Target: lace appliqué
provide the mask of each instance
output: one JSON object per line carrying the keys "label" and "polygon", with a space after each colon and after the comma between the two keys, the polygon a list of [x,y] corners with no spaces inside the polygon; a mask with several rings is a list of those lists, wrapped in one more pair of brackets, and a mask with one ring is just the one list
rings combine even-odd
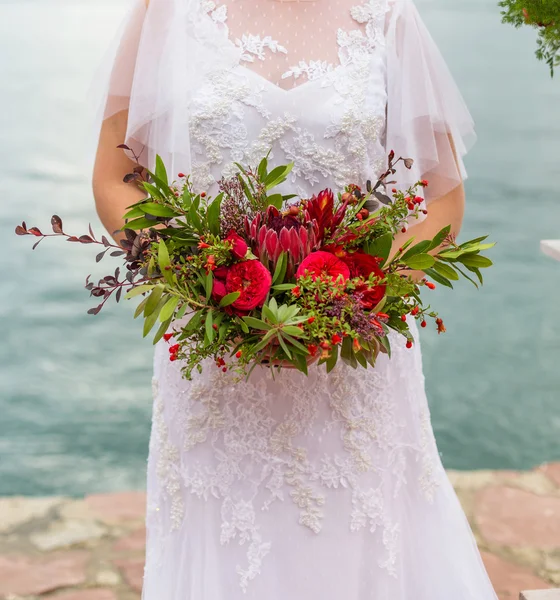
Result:
{"label": "lace appliqu\u00e9", "polygon": [[235,43],[242,51],[241,60],[248,62],[254,62],[255,58],[261,60],[265,60],[266,53],[265,52],[266,49],[274,53],[280,53],[287,54],[287,50],[269,35],[262,38],[258,35],[252,35],[243,35],[241,39],[237,39]]}
{"label": "lace appliqu\u00e9", "polygon": [[292,77],[295,79],[299,79],[300,77],[305,75],[309,81],[314,81],[333,71],[334,66],[326,61],[316,60],[318,61],[300,61],[297,65],[292,67],[282,75],[282,79],[286,79]]}

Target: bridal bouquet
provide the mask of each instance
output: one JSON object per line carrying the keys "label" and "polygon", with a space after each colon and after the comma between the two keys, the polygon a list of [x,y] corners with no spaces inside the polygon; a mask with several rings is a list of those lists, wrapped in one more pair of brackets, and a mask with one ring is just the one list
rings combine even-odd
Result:
{"label": "bridal bouquet", "polygon": [[[16,234],[40,237],[65,236],[69,242],[104,246],[96,260],[101,260],[107,252],[125,261],[124,276],[119,269],[95,283],[87,279],[86,288],[102,302],[88,312],[97,315],[109,298],[142,297],[134,317],[142,316],[144,337],[155,329],[154,344],[163,338],[169,343],[170,361],[180,360],[184,376],[191,379],[194,368],[201,372],[203,360],[210,358],[222,370],[234,369],[246,375],[257,365],[265,364],[274,368],[293,367],[305,373],[314,359],[331,371],[339,359],[353,367],[374,365],[379,352],[390,354],[389,331],[398,332],[409,349],[415,343],[408,324],[415,318],[425,328],[428,318],[434,318],[439,332],[446,331],[442,320],[425,303],[420,291],[434,289],[437,283],[449,287],[461,276],[482,283],[481,270],[493,263],[480,253],[493,246],[482,237],[457,245],[446,226],[431,240],[403,242],[402,247],[394,248],[395,236],[427,211],[417,191],[429,182],[421,181],[405,193],[392,189],[392,199],[382,192],[392,184],[398,163],[411,169],[412,159],[396,159],[391,151],[387,169],[374,186],[368,181],[365,191],[353,183],[336,194],[327,189],[306,200],[275,192],[276,187],[287,180],[292,164],[269,169],[267,157],[255,169],[237,165],[238,175],[220,180],[220,192],[215,198],[194,191],[190,178],[182,173],[170,183],[163,161],[158,157],[154,174],[138,166],[124,181],[143,187],[148,197],[132,206],[125,215],[124,240],[118,244],[90,233],[79,237],[65,234],[60,217],[52,216],[53,234],[43,234],[37,227],[17,226]],[[411,271],[422,271],[426,277],[410,277]]]}

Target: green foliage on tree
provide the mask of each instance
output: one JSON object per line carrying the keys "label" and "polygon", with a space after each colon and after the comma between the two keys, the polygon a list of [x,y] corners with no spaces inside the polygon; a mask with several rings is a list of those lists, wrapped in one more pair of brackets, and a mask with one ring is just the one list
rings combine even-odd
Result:
{"label": "green foliage on tree", "polygon": [[526,25],[536,28],[538,32],[538,45],[536,53],[537,58],[547,63],[553,77],[555,67],[560,66],[560,0],[502,0],[498,3],[502,8],[503,22],[513,24],[516,28]]}

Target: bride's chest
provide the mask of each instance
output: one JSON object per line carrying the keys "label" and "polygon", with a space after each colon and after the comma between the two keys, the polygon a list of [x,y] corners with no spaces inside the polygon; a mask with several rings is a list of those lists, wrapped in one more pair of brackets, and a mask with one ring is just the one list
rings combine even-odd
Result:
{"label": "bride's chest", "polygon": [[269,151],[276,162],[295,162],[291,184],[297,186],[299,193],[309,193],[315,185],[344,185],[358,178],[382,159],[387,97],[384,44],[382,37],[370,22],[380,17],[372,9],[383,4],[383,0],[369,0],[365,29],[348,32],[338,29],[336,35],[338,62],[299,60],[295,65],[283,56],[272,67],[265,65],[269,53],[274,59],[286,49],[271,36],[245,35],[233,42],[228,30],[218,27],[226,12],[215,7],[199,24],[201,40],[206,30],[222,37],[214,38],[212,49],[204,56],[189,107],[189,128],[195,184],[200,188],[211,188],[220,178],[235,173],[237,161],[249,166],[257,164]]}

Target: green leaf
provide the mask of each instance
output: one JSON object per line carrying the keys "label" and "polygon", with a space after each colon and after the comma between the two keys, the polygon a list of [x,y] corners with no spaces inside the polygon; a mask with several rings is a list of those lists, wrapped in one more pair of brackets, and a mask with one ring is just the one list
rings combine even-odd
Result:
{"label": "green leaf", "polygon": [[180,298],[176,296],[171,296],[162,309],[160,313],[159,318],[162,323],[166,321],[172,317],[180,301]]}
{"label": "green leaf", "polygon": [[172,321],[171,318],[161,324],[154,338],[153,343],[154,345],[158,343],[161,339],[168,329]]}
{"label": "green leaf", "polygon": [[456,265],[455,266],[455,267],[460,274],[467,279],[478,289],[479,287],[476,281],[474,280],[467,274]]}
{"label": "green leaf", "polygon": [[288,175],[293,169],[294,163],[289,164],[284,166],[279,166],[275,168],[271,171],[263,182],[267,190],[268,190],[276,186],[285,181]]}
{"label": "green leaf", "polygon": [[368,363],[365,357],[361,351],[360,352],[354,353],[354,356],[357,361],[363,368],[367,369],[368,365]]}
{"label": "green leaf", "polygon": [[279,210],[282,208],[284,201],[284,197],[280,194],[274,194],[267,197],[267,204],[268,206],[272,205],[273,206]]}
{"label": "green leaf", "polygon": [[486,257],[478,255],[467,255],[458,259],[458,260],[466,266],[476,268],[487,268],[493,265],[492,261]]}
{"label": "green leaf", "polygon": [[409,258],[416,255],[426,253],[431,247],[431,241],[427,240],[418,243],[413,246],[402,256],[402,260],[405,261]]}
{"label": "green leaf", "polygon": [[167,206],[153,202],[147,202],[139,206],[146,214],[158,217],[167,217],[169,218],[177,216],[180,214],[171,208]]}
{"label": "green leaf", "polygon": [[[192,226],[201,234],[205,231],[199,214],[198,209],[200,202],[200,198],[199,195],[191,205],[188,213],[188,217]],[[198,202],[196,201],[198,198]]]}
{"label": "green leaf", "polygon": [[284,283],[282,284],[277,284],[271,287],[275,290],[278,291],[285,291],[292,290],[296,285],[292,283]]}
{"label": "green leaf", "polygon": [[282,327],[282,332],[287,334],[293,336],[301,338],[306,338],[308,337],[306,333],[300,328],[296,326],[292,325],[286,325]]}
{"label": "green leaf", "polygon": [[138,318],[143,312],[146,304],[149,298],[145,297],[139,304],[136,308],[134,315],[134,319]]}
{"label": "green leaf", "polygon": [[215,335],[215,331],[213,327],[213,310],[208,310],[205,321],[205,328],[206,336],[210,342],[213,342]]}
{"label": "green leaf", "polygon": [[287,254],[284,252],[282,252],[279,257],[277,263],[273,277],[272,281],[273,285],[278,282],[278,285],[282,283],[286,273],[287,267]]}
{"label": "green leaf", "polygon": [[282,336],[280,335],[279,334],[277,338],[279,342],[287,357],[290,359],[292,358],[292,355],[289,349]]}
{"label": "green leaf", "polygon": [[122,230],[129,229],[135,231],[137,231],[154,227],[158,222],[144,218],[139,218],[128,222],[120,229]]}
{"label": "green leaf", "polygon": [[162,296],[164,288],[162,285],[159,285],[154,288],[149,297],[146,304],[144,311],[144,316],[148,317],[151,315],[158,305]]}
{"label": "green leaf", "polygon": [[176,317],[177,320],[182,319],[185,315],[186,312],[188,308],[188,304],[186,303],[184,303],[177,312]]}
{"label": "green leaf", "polygon": [[143,332],[143,337],[147,337],[150,332],[157,321],[159,316],[159,314],[164,305],[166,301],[166,297],[164,295],[160,300],[154,310],[145,318]]}
{"label": "green leaf", "polygon": [[125,295],[125,299],[130,299],[148,291],[152,291],[155,286],[152,284],[142,284],[132,289]]}
{"label": "green leaf", "polygon": [[270,307],[265,304],[262,308],[262,313],[263,317],[267,319],[269,321],[274,324],[278,324],[278,319],[276,313]]}
{"label": "green leaf", "polygon": [[159,243],[158,250],[158,265],[161,272],[166,280],[169,284],[173,284],[173,275],[171,271],[166,268],[171,266],[169,253],[166,245],[164,240],[162,238]]}
{"label": "green leaf", "polygon": [[365,252],[373,256],[382,258],[383,260],[380,266],[382,266],[387,260],[390,254],[393,242],[393,235],[390,233],[388,233],[369,243],[363,248]]}
{"label": "green leaf", "polygon": [[451,230],[451,224],[445,227],[433,238],[427,251],[432,250],[440,246],[449,234]]}
{"label": "green leaf", "polygon": [[388,338],[389,337],[378,337],[380,338],[376,338],[379,343],[386,351],[389,358],[391,358],[391,349],[390,342]]}
{"label": "green leaf", "polygon": [[453,267],[450,266],[439,261],[436,261],[434,268],[439,274],[445,277],[450,280],[459,281],[459,276]]}
{"label": "green leaf", "polygon": [[168,177],[166,169],[163,160],[158,154],[156,157],[155,176],[160,180],[167,186],[169,185]]}
{"label": "green leaf", "polygon": [[284,329],[283,331],[283,335],[286,340],[292,345],[296,348],[303,352],[308,356],[309,352],[305,346],[291,336],[286,333]]}
{"label": "green leaf", "polygon": [[259,179],[263,182],[265,178],[267,173],[268,165],[268,158],[266,155],[261,161],[258,167],[258,171],[257,171]]}
{"label": "green leaf", "polygon": [[240,294],[240,292],[233,292],[223,297],[219,304],[219,306],[223,308],[228,306],[232,304],[239,298]]}
{"label": "green leaf", "polygon": [[265,322],[259,319],[252,317],[243,317],[243,321],[250,327],[254,329],[269,331],[272,327]]}
{"label": "green leaf", "polygon": [[444,276],[440,275],[435,269],[431,268],[423,271],[431,278],[436,282],[440,284],[453,289],[453,286],[449,280]]}
{"label": "green leaf", "polygon": [[211,270],[210,269],[204,278],[204,285],[206,296],[206,301],[208,302],[211,296],[212,291],[213,287],[213,274]]}
{"label": "green leaf", "polygon": [[144,212],[140,207],[136,206],[127,212],[123,217],[124,219],[128,220],[142,217],[143,218],[145,213]]}
{"label": "green leaf", "polygon": [[435,264],[435,258],[428,254],[419,254],[411,257],[405,261],[403,261],[408,267],[414,270],[424,270],[431,267]]}
{"label": "green leaf", "polygon": [[338,358],[338,346],[333,346],[329,357],[326,361],[326,365],[327,373],[330,373],[334,368],[337,362]]}
{"label": "green leaf", "polygon": [[237,319],[237,321],[240,326],[242,330],[245,334],[249,334],[249,329],[247,323],[246,323],[241,319]]}
{"label": "green leaf", "polygon": [[208,227],[211,233],[215,235],[219,235],[220,231],[220,214],[221,206],[223,198],[223,194],[219,194],[209,206],[207,212],[207,219]]}
{"label": "green leaf", "polygon": [[165,197],[163,193],[162,193],[154,186],[149,183],[145,182],[141,184],[143,185],[142,186],[147,193],[153,198],[161,200],[164,200]]}

